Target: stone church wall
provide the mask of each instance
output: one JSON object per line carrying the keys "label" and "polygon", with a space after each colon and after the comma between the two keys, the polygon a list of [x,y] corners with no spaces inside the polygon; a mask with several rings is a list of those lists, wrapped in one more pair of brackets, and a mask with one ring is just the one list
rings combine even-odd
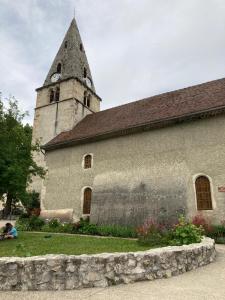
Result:
{"label": "stone church wall", "polygon": [[[213,118],[190,122],[126,136],[66,148],[48,152],[46,156],[49,172],[47,179],[47,187],[44,205],[46,209],[54,209],[73,208],[77,219],[82,216],[82,207],[83,191],[85,187],[91,187],[93,191],[93,197],[91,207],[91,221],[95,223],[121,224],[126,225],[130,224],[137,225],[142,224],[145,219],[156,216],[173,218],[177,214],[184,212],[190,217],[197,213],[195,194],[194,181],[197,175],[202,174],[209,176],[211,182],[213,211],[202,211],[207,216],[218,222],[225,218],[225,193],[218,192],[218,187],[225,185],[225,120],[224,116],[213,117]],[[86,170],[82,168],[82,160],[84,155],[89,153],[93,154],[93,167]]]}
{"label": "stone church wall", "polygon": [[[33,142],[39,140],[42,145],[48,142],[58,134],[64,131],[72,129],[77,123],[87,115],[91,113],[89,109],[83,105],[84,86],[76,79],[72,79],[61,82],[60,84],[56,83],[55,85],[38,90],[37,97],[35,114],[33,128]],[[45,197],[45,185],[42,179],[38,177],[34,177],[32,183],[29,188],[30,190],[34,189],[41,194],[41,200]],[[60,87],[60,98],[58,103],[54,101],[50,104],[50,89],[55,89],[56,85]],[[100,108],[100,100],[92,93],[91,104],[91,110],[97,112]],[[42,153],[34,153],[34,159],[39,166],[46,167],[45,159]]]}

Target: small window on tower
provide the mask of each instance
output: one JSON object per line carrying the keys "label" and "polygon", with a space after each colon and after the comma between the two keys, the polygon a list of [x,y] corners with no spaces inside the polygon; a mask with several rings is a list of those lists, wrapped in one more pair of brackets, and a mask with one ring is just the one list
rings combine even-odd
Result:
{"label": "small window on tower", "polygon": [[87,98],[87,106],[90,107],[91,97],[90,93]]}
{"label": "small window on tower", "polygon": [[57,73],[61,73],[61,63],[58,63],[57,68]]}
{"label": "small window on tower", "polygon": [[60,88],[58,87],[56,88],[55,97],[55,101],[57,101],[58,103],[60,96]]}
{"label": "small window on tower", "polygon": [[65,49],[67,48],[68,44],[68,42],[66,40],[64,45]]}
{"label": "small window on tower", "polygon": [[50,91],[50,102],[51,104],[54,100],[54,92],[52,88]]}
{"label": "small window on tower", "polygon": [[80,51],[83,51],[83,46],[84,45],[80,44]]}
{"label": "small window on tower", "polygon": [[84,73],[84,78],[88,77],[87,76],[87,70],[84,66],[84,71],[83,75]]}
{"label": "small window on tower", "polygon": [[83,98],[84,102],[83,100],[85,106],[87,106],[87,91],[84,91],[84,100]]}

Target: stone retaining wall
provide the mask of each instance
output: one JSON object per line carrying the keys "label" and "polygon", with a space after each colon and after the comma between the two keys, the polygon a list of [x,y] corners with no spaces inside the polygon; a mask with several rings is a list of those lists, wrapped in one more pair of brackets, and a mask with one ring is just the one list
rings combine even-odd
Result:
{"label": "stone retaining wall", "polygon": [[76,289],[90,287],[104,287],[121,283],[129,283],[144,280],[152,280],[160,278],[166,278],[189,271],[210,263],[215,259],[215,245],[213,240],[205,237],[201,243],[174,247],[165,247],[141,252],[88,255],[71,256],[65,255],[50,255],[25,258],[20,258],[16,257],[10,258],[5,257],[0,259],[0,290],[53,290]]}

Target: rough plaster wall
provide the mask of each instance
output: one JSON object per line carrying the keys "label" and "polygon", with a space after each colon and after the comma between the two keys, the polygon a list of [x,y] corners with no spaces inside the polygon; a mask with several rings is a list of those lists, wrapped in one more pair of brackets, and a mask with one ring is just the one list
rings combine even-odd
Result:
{"label": "rough plaster wall", "polygon": [[[207,174],[211,179],[212,185],[213,211],[204,211],[204,214],[209,216],[217,222],[225,218],[225,193],[218,192],[218,186],[225,186],[225,130],[225,119],[223,115],[213,118],[186,123],[150,131],[72,147],[48,152],[46,157],[49,170],[45,202],[46,209],[73,208],[77,217],[82,216],[82,189],[86,186],[93,187],[93,197],[91,211],[91,218],[92,222],[129,224],[132,222],[136,224],[143,222],[143,218],[162,213],[173,216],[177,210],[184,209],[190,217],[197,213],[194,184],[194,177],[198,174]],[[82,167],[82,157],[87,153],[93,153],[93,168],[85,170]]]}
{"label": "rough plaster wall", "polygon": [[[94,181],[94,191],[91,214],[92,223],[130,225],[141,225],[145,219],[149,218],[154,219],[159,219],[164,222],[175,220],[178,214],[182,212],[186,212],[186,203],[187,199],[186,194],[186,178],[182,175],[182,166],[179,172],[169,173],[165,170],[164,176],[159,178],[157,172],[156,174],[144,169],[138,170],[133,170],[137,172],[120,172],[104,173],[96,177]],[[107,183],[107,178],[112,178],[109,187]],[[158,184],[162,179],[162,185]]]}

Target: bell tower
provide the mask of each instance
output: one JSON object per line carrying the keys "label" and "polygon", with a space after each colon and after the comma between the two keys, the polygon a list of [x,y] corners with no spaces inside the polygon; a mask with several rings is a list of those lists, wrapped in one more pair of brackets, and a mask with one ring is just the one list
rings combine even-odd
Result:
{"label": "bell tower", "polygon": [[[33,127],[33,142],[39,140],[41,145],[45,144],[60,133],[71,129],[82,119],[88,114],[94,113],[100,111],[100,97],[96,94],[94,85],[84,48],[75,19],[74,17],[51,66],[43,85],[36,89],[37,93],[37,97]],[[34,178],[33,182],[30,188],[35,190],[40,193],[42,200],[45,194],[44,181],[38,178]],[[34,154],[35,161],[41,166],[46,167],[44,153]]]}

